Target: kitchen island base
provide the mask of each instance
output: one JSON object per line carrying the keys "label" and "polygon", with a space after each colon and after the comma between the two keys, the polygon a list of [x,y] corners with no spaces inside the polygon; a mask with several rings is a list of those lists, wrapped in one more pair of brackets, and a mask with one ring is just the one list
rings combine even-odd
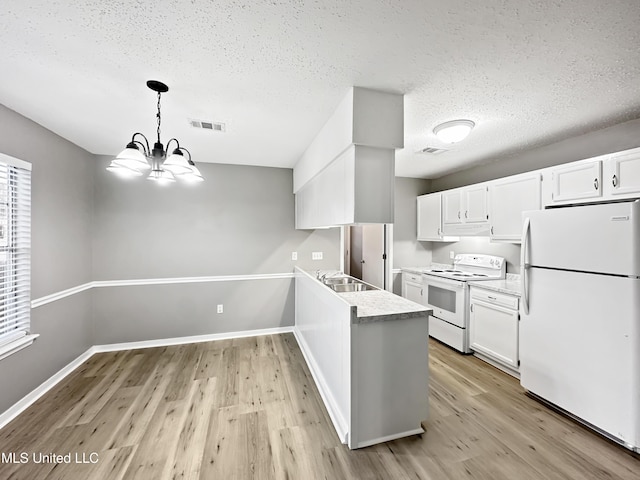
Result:
{"label": "kitchen island base", "polygon": [[296,321],[294,333],[340,439],[352,449],[364,447],[424,432],[421,424],[428,418],[428,315],[430,311],[424,307],[382,290],[337,294],[307,273],[301,270],[296,272]]}

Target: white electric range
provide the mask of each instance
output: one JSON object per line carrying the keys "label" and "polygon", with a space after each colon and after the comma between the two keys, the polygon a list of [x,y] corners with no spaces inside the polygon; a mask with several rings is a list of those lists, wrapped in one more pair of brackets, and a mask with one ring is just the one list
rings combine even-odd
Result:
{"label": "white electric range", "polygon": [[429,319],[429,335],[463,353],[471,353],[469,346],[469,281],[474,281],[504,279],[506,274],[506,262],[503,258],[489,255],[477,254],[460,254],[455,256],[452,268],[432,268],[423,271],[423,303],[433,309],[433,314]]}

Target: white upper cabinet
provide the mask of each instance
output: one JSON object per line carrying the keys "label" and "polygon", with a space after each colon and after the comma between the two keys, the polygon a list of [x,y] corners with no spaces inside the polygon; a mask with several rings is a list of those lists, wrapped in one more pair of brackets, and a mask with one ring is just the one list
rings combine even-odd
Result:
{"label": "white upper cabinet", "polygon": [[609,157],[606,163],[604,182],[605,195],[610,195],[615,198],[636,197],[640,194],[640,148],[630,150],[614,154]]}
{"label": "white upper cabinet", "polygon": [[486,182],[418,197],[418,240],[441,241],[457,241],[453,236],[489,236],[492,241],[504,241],[517,243],[521,241],[522,212],[553,206],[615,201],[629,199],[640,199],[640,147],[582,160]]}
{"label": "white upper cabinet", "polygon": [[442,230],[442,197],[440,193],[434,193],[417,197],[417,239],[421,241],[441,241],[448,242],[460,240],[458,237],[444,237]]}
{"label": "white upper cabinet", "polygon": [[487,201],[487,185],[477,185],[475,186],[467,187],[462,190],[463,195],[464,215],[463,215],[465,223],[487,223],[488,218]]}
{"label": "white upper cabinet", "polygon": [[373,148],[355,145],[348,149],[296,193],[296,229],[310,229],[359,223],[393,223],[394,207],[394,155],[392,150]]}
{"label": "white upper cabinet", "polygon": [[460,224],[463,222],[461,214],[462,214],[462,193],[460,189],[444,191],[442,194],[442,221],[443,225],[453,225]]}
{"label": "white upper cabinet", "polygon": [[533,172],[505,178],[489,184],[489,210],[490,236],[491,240],[520,243],[522,231],[522,212],[529,210],[539,210],[541,206],[541,173]]}
{"label": "white upper cabinet", "polygon": [[640,197],[640,148],[633,149],[596,157],[546,169],[544,175],[543,195],[545,206],[608,201]]}
{"label": "white upper cabinet", "polygon": [[443,233],[447,235],[456,235],[465,236],[484,235],[488,234],[489,227],[487,205],[487,184],[479,184],[466,187],[442,192],[442,210],[443,214],[442,225]]}
{"label": "white upper cabinet", "polygon": [[573,163],[563,166],[551,169],[551,197],[549,201],[552,204],[558,204],[582,202],[589,200],[599,199],[602,195],[602,160],[593,160]]}

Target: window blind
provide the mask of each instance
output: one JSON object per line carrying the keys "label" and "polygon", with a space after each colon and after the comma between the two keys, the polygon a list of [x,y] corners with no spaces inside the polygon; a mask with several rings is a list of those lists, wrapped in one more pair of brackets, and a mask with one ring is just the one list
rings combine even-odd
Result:
{"label": "window blind", "polygon": [[0,154],[0,351],[11,348],[12,344],[20,341],[29,334],[30,324],[30,251],[31,239],[30,235],[31,201],[31,164]]}

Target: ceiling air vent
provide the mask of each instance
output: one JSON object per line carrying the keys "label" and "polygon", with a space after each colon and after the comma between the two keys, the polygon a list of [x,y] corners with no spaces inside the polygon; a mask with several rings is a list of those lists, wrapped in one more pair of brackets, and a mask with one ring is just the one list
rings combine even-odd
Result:
{"label": "ceiling air vent", "polygon": [[448,151],[448,150],[435,147],[425,147],[417,152],[417,153],[424,154],[436,155]]}
{"label": "ceiling air vent", "polygon": [[226,130],[225,124],[223,123],[192,119],[189,119],[189,122],[192,127],[207,130],[222,132]]}

